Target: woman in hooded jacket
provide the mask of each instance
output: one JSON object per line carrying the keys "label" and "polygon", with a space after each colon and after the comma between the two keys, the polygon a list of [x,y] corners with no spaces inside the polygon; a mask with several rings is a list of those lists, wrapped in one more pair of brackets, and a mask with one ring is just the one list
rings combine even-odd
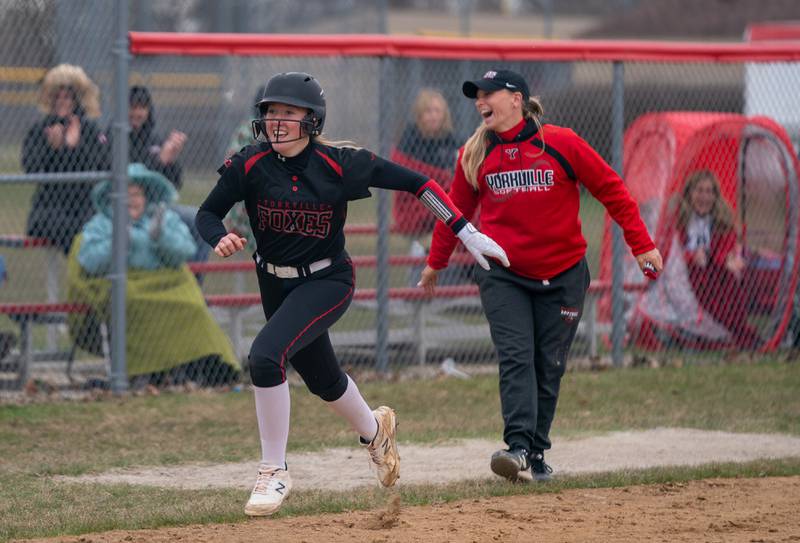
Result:
{"label": "woman in hooded jacket", "polygon": [[[190,380],[202,386],[231,383],[238,378],[240,365],[229,341],[206,306],[202,291],[185,263],[196,251],[196,245],[185,223],[169,206],[177,200],[177,192],[165,177],[139,163],[128,166],[129,237],[126,284],[126,352],[127,372],[132,381],[131,386],[177,384]],[[109,320],[110,283],[106,276],[111,271],[112,252],[111,183],[107,180],[97,185],[91,193],[97,211],[75,241],[68,260],[67,278],[69,302],[91,305],[91,314],[74,316],[68,323],[77,344],[89,352],[102,355],[100,323]]]}
{"label": "woman in hooded jacket", "polygon": [[[146,168],[143,164],[136,163],[129,166],[128,205],[130,220],[129,231],[128,266],[133,269],[152,270],[166,267],[177,268],[193,256],[197,248],[187,226],[174,211],[166,206],[177,198],[175,191],[163,176]],[[83,237],[78,256],[78,260],[82,268],[91,275],[100,275],[110,271],[112,256],[112,234],[113,226],[109,198],[110,185],[106,183],[94,190],[92,195],[97,212],[83,228]]]}
{"label": "woman in hooded jacket", "polygon": [[[166,137],[156,131],[155,108],[150,90],[144,85],[131,86],[129,93],[129,122],[131,129],[129,136],[129,163],[143,163],[148,169],[158,172],[171,182],[175,189],[180,190],[183,184],[182,167],[179,158],[188,139],[186,133],[172,129]],[[171,208],[187,226],[197,247],[197,252],[188,260],[198,262],[207,261],[209,250],[194,226],[194,218],[197,212],[197,207],[183,204],[173,204]],[[202,282],[202,275],[195,276]]]}
{"label": "woman in hooded jacket", "polygon": [[[90,171],[105,171],[110,169],[110,148],[104,135],[93,119],[100,117],[99,89],[80,67],[62,63],[48,71],[42,81],[38,108],[45,116],[30,128],[23,142],[21,157],[23,170],[27,173],[56,173]],[[27,227],[27,235],[47,239],[67,253],[74,237],[92,213],[90,194],[93,183],[85,182],[40,183],[33,196]]]}
{"label": "woman in hooded jacket", "polygon": [[186,133],[173,129],[166,138],[157,133],[154,107],[149,89],[144,86],[138,85],[131,87],[129,94],[129,119],[131,130],[129,137],[129,157],[131,163],[142,163],[150,169],[158,172],[165,176],[179,191],[182,186],[182,167],[178,159],[187,139]]}

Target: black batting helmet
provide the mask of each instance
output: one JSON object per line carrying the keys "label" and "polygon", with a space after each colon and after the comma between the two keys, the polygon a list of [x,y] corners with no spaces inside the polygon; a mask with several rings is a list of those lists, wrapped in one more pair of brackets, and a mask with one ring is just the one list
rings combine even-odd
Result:
{"label": "black batting helmet", "polygon": [[326,112],[326,103],[323,89],[317,80],[309,74],[304,72],[285,72],[273,76],[266,83],[263,94],[255,105],[263,116],[266,104],[271,103],[282,103],[309,109],[310,113],[302,121],[303,128],[310,135],[319,135],[322,131],[324,124]]}

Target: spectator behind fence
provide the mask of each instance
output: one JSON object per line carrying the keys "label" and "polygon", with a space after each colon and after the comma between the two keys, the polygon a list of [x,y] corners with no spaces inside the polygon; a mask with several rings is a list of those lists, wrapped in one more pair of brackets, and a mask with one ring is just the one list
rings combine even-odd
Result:
{"label": "spectator behind fence", "polygon": [[187,140],[186,134],[177,130],[172,130],[166,138],[161,137],[155,130],[156,123],[154,107],[151,94],[148,88],[144,86],[132,86],[129,92],[129,121],[131,129],[129,136],[129,157],[131,163],[142,163],[150,169],[158,172],[165,176],[179,191],[182,186],[182,168],[178,159]]}
{"label": "spectator behind fence", "polygon": [[[450,187],[459,145],[454,137],[451,114],[446,100],[440,92],[434,89],[426,88],[419,91],[412,107],[412,119],[406,127],[397,146],[391,151],[391,160],[437,181],[446,191]],[[393,206],[394,231],[411,239],[410,252],[411,256],[425,256],[430,235],[436,220],[417,200],[414,195],[404,192],[395,192]],[[468,282],[471,265],[452,265],[439,278],[439,284],[455,284]],[[415,285],[424,264],[409,268],[409,281]]]}
{"label": "spectator behind fence", "polygon": [[740,349],[753,350],[761,343],[757,332],[748,324],[749,302],[754,293],[748,282],[746,263],[742,255],[742,246],[738,241],[732,210],[721,194],[719,181],[716,175],[707,169],[690,174],[685,183],[678,208],[677,227],[684,249],[684,256],[688,269],[689,281],[700,306],[731,333],[734,342]]}
{"label": "spectator behind fence", "polygon": [[[177,190],[181,190],[183,183],[183,171],[179,159],[187,139],[186,133],[172,129],[166,139],[156,132],[155,108],[149,88],[142,86],[132,86],[129,92],[129,122],[131,129],[129,136],[129,159],[131,163],[141,163],[151,170],[159,172],[170,181]],[[175,211],[191,232],[197,248],[196,253],[188,260],[193,261],[205,261],[208,257],[209,249],[197,232],[194,221],[198,207],[185,205],[174,204],[170,207]],[[109,135],[113,135],[110,128]]]}
{"label": "spectator behind fence", "polygon": [[[458,145],[453,135],[452,119],[446,100],[440,92],[432,89],[422,89],[417,96],[412,108],[413,119],[406,127],[398,144],[392,151],[391,160],[436,180],[447,190],[452,182],[453,169],[457,155]],[[414,195],[403,192],[399,192],[394,194],[393,216],[395,224],[395,231],[416,239],[429,235],[437,220],[417,200]]]}
{"label": "spectator behind fence", "polygon": [[372,412],[354,382],[341,368],[327,330],[345,314],[355,291],[354,266],[345,248],[344,228],[349,201],[370,197],[372,187],[415,193],[426,207],[453,230],[479,262],[488,267],[484,256],[506,259],[502,249],[468,223],[437,182],[350,144],[334,143],[321,137],[326,115],[326,101],[322,87],[312,75],[298,71],[276,74],[268,82],[258,103],[260,116],[253,121],[254,138],[265,137],[233,156],[219,169],[220,179],[198,211],[197,222],[206,240],[220,257],[229,257],[245,248],[246,241],[239,234],[228,232],[222,221],[236,202],[244,201],[257,242],[256,271],[266,323],[252,343],[249,360],[262,453],[256,483],[244,510],[247,515],[260,516],[276,513],[293,485],[285,459],[290,422],[290,398],[286,368],[290,362],[310,390],[353,427],[371,459],[382,486],[392,486],[399,476],[399,457],[396,446],[396,420],[394,410],[384,405]]}
{"label": "spectator behind fence", "polygon": [[[23,142],[21,158],[23,170],[27,173],[55,173],[110,170],[110,147],[104,135],[93,120],[100,116],[99,89],[79,66],[61,64],[47,71],[41,83],[38,108],[45,116],[30,128]],[[45,238],[67,253],[74,237],[92,214],[90,194],[92,182],[54,182],[39,184],[33,196],[27,223],[27,235]]]}
{"label": "spectator behind fence", "polygon": [[[188,229],[175,212],[166,207],[176,199],[176,192],[165,183],[166,178],[138,163],[129,166],[128,207],[130,220],[128,250],[128,266],[133,269],[152,270],[163,268],[177,268],[189,260],[196,250],[195,243]],[[112,253],[112,224],[110,204],[108,200],[111,187],[109,182],[100,183],[92,195],[96,213],[84,227],[82,233],[83,239],[77,258],[81,266],[89,275],[101,275],[110,272]]]}
{"label": "spectator behind fence", "polygon": [[[463,82],[462,93],[473,101],[483,120],[461,150],[450,195],[454,202],[468,217],[479,204],[481,208],[481,227],[499,239],[508,252],[510,268],[492,261],[490,269],[474,268],[480,294],[499,361],[500,392],[506,449],[495,452],[489,464],[495,474],[515,481],[529,468],[536,480],[549,480],[551,471],[543,452],[551,447],[549,435],[570,347],[576,334],[590,280],[585,254],[587,245],[580,228],[579,211],[580,202],[579,183],[585,185],[621,227],[641,269],[650,262],[658,273],[662,266],[661,258],[623,181],[589,144],[569,129],[541,122],[542,106],[536,97],[531,97],[526,80],[516,72],[500,69],[487,71],[480,80]],[[427,264],[419,284],[432,294],[437,281],[438,270],[445,268],[457,240],[437,223]]]}
{"label": "spectator behind fence", "polygon": [[[211,316],[197,282],[184,263],[196,252],[195,243],[187,227],[169,206],[178,197],[175,189],[164,176],[136,162],[129,166],[128,207],[130,217],[128,259],[126,352],[128,374],[141,382],[156,384],[179,382],[188,379],[203,385],[228,383],[236,378],[239,366],[228,339]],[[109,281],[103,276],[111,270],[112,250],[112,222],[110,204],[111,182],[105,181],[94,187],[92,197],[97,212],[85,226],[73,246],[68,263],[68,296],[71,302],[91,303],[95,313],[88,318],[80,315],[71,317],[70,329],[78,345],[96,354],[101,354],[96,325],[108,319]]]}

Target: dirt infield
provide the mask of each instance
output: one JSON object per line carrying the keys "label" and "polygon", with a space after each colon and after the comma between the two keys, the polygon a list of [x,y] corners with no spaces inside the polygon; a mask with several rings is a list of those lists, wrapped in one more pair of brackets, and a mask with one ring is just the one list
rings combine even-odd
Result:
{"label": "dirt infield", "polygon": [[559,493],[461,501],[443,505],[403,507],[396,494],[382,510],[278,519],[257,519],[239,524],[201,525],[155,530],[123,531],[56,539],[69,543],[222,542],[276,541],[292,543],[307,542],[460,542],[631,542],[648,541],[671,542],[800,542],[800,477],[750,479],[716,479],[677,484],[637,486],[620,488],[567,490]]}
{"label": "dirt infield", "polygon": [[[782,478],[705,480],[681,484],[637,486],[623,488],[569,490],[551,494],[470,500],[444,505],[405,507],[396,493],[388,493],[389,501],[372,511],[280,519],[259,519],[237,524],[211,525],[136,531],[118,531],[47,540],[76,543],[195,541],[199,542],[268,540],[293,542],[340,541],[399,542],[424,541],[548,541],[651,541],[800,542],[800,477]],[[619,471],[659,466],[703,464],[713,462],[745,462],[761,458],[800,457],[800,438],[782,435],[737,434],[686,429],[664,428],[638,432],[619,432],[587,438],[559,440],[548,459],[560,474]],[[486,460],[500,444],[480,439],[426,446],[401,444],[403,467],[400,484],[439,483],[492,476]],[[252,483],[254,463],[113,471],[62,480],[74,482],[126,483],[190,488],[225,487],[249,488]],[[296,489],[346,490],[375,484],[362,451],[355,448],[289,455]]]}

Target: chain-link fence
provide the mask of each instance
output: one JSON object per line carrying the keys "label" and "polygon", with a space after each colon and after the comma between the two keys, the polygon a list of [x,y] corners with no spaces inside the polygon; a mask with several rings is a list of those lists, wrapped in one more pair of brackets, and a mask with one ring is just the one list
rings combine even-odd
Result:
{"label": "chain-link fence", "polygon": [[[797,270],[798,218],[797,127],[780,116],[800,106],[791,90],[800,84],[800,48],[696,47],[695,54],[683,48],[607,45],[530,44],[367,37],[237,37],[233,45],[208,34],[185,37],[134,35],[128,97],[131,159],[148,167],[131,171],[126,343],[127,371],[131,385],[194,382],[209,386],[248,378],[243,370],[250,342],[265,322],[252,260],[247,253],[222,262],[194,233],[193,214],[217,179],[216,170],[231,153],[249,143],[254,97],[272,73],[303,70],[315,75],[325,88],[328,106],[325,133],[331,139],[352,141],[449,182],[457,149],[481,121],[471,101],[461,95],[461,84],[500,64],[522,73],[545,106],[545,122],[573,128],[624,175],[667,265],[658,282],[646,282],[625,248],[615,290],[612,239],[603,206],[587,191],[582,192],[581,215],[592,281],[572,358],[604,357],[623,345],[626,354],[649,353],[714,359],[728,352],[787,349],[795,344],[793,309]],[[84,173],[110,169],[110,120],[90,121],[91,81],[108,103],[114,66],[106,48],[70,43],[76,57],[35,53],[32,43],[5,43],[0,94],[3,118],[0,250],[5,269],[0,286],[0,365],[8,385],[21,386],[30,378],[77,387],[104,386],[108,377],[112,219],[113,187]],[[416,201],[375,189],[372,198],[350,204],[346,245],[356,264],[357,288],[353,305],[330,333],[343,365],[384,368],[454,360],[462,364],[493,361],[493,347],[471,275],[471,260],[456,251],[435,299],[423,299],[415,287],[431,236],[427,213]],[[80,172],[79,182],[54,182],[35,176],[45,172]],[[247,233],[240,210],[227,217],[228,227]],[[61,61],[84,67],[58,76]],[[73,103],[71,113],[56,112],[62,102]]]}
{"label": "chain-link fence", "polygon": [[[29,377],[55,377],[60,384],[66,382],[65,364],[82,356],[73,351],[74,344],[65,326],[67,255],[73,239],[93,213],[90,195],[94,182],[107,177],[111,166],[111,154],[107,139],[113,58],[110,54],[112,33],[105,30],[114,28],[113,4],[96,10],[87,18],[78,3],[4,1],[0,10],[0,113],[5,125],[0,140],[0,170],[4,180],[0,187],[0,337],[0,367],[3,376],[1,388],[24,386]],[[105,379],[105,363],[100,361],[96,372]]]}

